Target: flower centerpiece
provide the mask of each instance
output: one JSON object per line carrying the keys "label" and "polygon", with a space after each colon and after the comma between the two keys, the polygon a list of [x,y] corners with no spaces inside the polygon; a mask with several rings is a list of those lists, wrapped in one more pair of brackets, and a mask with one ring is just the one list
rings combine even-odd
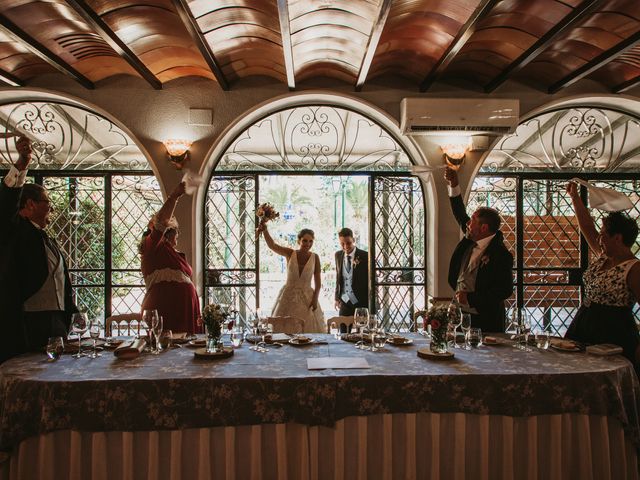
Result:
{"label": "flower centerpiece", "polygon": [[431,325],[431,337],[430,348],[431,352],[440,354],[448,352],[446,334],[447,336],[447,328],[450,321],[449,307],[445,305],[432,305],[427,312],[427,310],[421,310],[415,313],[414,318],[423,317],[425,320],[425,325]]}
{"label": "flower centerpiece", "polygon": [[207,330],[207,344],[206,349],[207,353],[215,353],[221,350],[220,340],[222,333],[222,326],[226,321],[230,313],[224,310],[220,304],[210,304],[205,306],[202,312],[202,318]]}

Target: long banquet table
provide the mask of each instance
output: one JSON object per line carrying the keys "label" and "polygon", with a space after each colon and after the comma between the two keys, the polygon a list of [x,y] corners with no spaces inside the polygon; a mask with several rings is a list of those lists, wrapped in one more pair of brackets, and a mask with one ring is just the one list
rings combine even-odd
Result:
{"label": "long banquet table", "polygon": [[[425,338],[412,334],[413,346],[389,346],[377,353],[357,351],[352,344],[326,336],[316,336],[329,343],[297,347],[286,345],[265,354],[249,350],[246,342],[231,358],[213,361],[195,359],[191,348],[175,348],[158,355],[143,355],[133,361],[118,360],[108,352],[98,359],[62,357],[56,362],[47,362],[44,355],[28,354],[0,365],[0,447],[10,454],[0,470],[4,478],[202,478],[276,478],[280,479],[369,478],[541,478],[638,478],[638,451],[640,447],[639,400],[640,387],[630,362],[619,356],[607,357],[551,351],[522,352],[509,346],[486,346],[468,351],[455,349],[455,360],[431,361],[417,357],[416,350],[427,345]],[[307,357],[365,356],[369,369],[307,370]]]}

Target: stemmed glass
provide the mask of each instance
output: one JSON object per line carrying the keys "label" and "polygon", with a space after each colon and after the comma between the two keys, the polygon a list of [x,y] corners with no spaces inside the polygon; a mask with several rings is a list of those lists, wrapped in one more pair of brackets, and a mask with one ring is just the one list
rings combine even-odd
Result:
{"label": "stemmed glass", "polygon": [[161,353],[160,339],[163,329],[163,316],[156,315],[152,320],[151,328],[153,337],[154,349],[152,349],[152,353],[157,355]]}
{"label": "stemmed glass", "polygon": [[530,352],[534,350],[528,346],[528,342],[529,336],[531,332],[531,323],[530,318],[528,314],[525,309],[521,309],[519,313],[519,324],[518,322],[519,338],[516,344],[521,351]]}
{"label": "stemmed glass", "polygon": [[71,322],[71,328],[72,332],[78,336],[78,352],[72,358],[79,358],[86,355],[81,352],[81,339],[83,334],[87,331],[88,327],[88,322],[86,313],[79,312],[72,314]]}
{"label": "stemmed glass", "polygon": [[457,327],[461,325],[462,321],[462,312],[460,306],[456,302],[452,302],[449,306],[448,312],[450,320],[453,326],[453,344],[454,348],[464,348],[457,345]]}
{"label": "stemmed glass", "polygon": [[257,345],[257,347],[260,347],[262,352],[267,352],[268,350],[266,347],[266,335],[269,331],[269,327],[268,318],[259,314],[258,319],[258,334],[261,335],[261,341]]}
{"label": "stemmed glass", "polygon": [[466,350],[471,350],[470,338],[471,322],[471,314],[467,313],[463,313],[461,321],[461,328],[463,332],[464,336],[464,343],[462,348]]}
{"label": "stemmed glass", "polygon": [[149,351],[153,351],[152,345],[153,341],[153,325],[158,322],[159,314],[157,310],[153,309],[148,309],[143,311],[142,316],[142,324],[146,330],[147,334],[149,338]]}
{"label": "stemmed glass", "polygon": [[93,342],[93,348],[90,358],[96,358],[102,356],[101,354],[97,352],[96,347],[96,342],[100,335],[101,331],[101,323],[95,318],[90,324],[89,329],[89,333],[91,338]]}
{"label": "stemmed glass", "polygon": [[356,343],[356,347],[366,349],[364,346],[364,330],[369,322],[369,312],[368,308],[361,307],[355,309],[354,314],[354,322],[360,334],[361,338],[360,342]]}

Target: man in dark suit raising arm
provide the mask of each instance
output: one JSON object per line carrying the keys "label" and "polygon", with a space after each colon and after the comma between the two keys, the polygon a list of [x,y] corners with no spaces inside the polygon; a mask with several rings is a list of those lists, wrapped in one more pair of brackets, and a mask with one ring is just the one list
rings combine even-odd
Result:
{"label": "man in dark suit raising arm", "polygon": [[0,184],[0,221],[5,229],[0,239],[0,307],[2,311],[2,334],[0,338],[0,362],[23,352],[42,350],[50,336],[67,336],[71,313],[77,311],[72,299],[71,284],[66,262],[54,239],[50,238],[44,229],[48,225],[51,208],[51,202],[46,190],[40,185],[24,183],[31,156],[31,146],[27,137],[20,137],[16,143],[19,159]]}
{"label": "man in dark suit raising arm", "polygon": [[448,277],[448,283],[455,291],[456,298],[464,312],[471,313],[472,326],[479,327],[486,332],[503,332],[505,327],[505,311],[504,300],[510,297],[513,291],[513,277],[512,273],[513,257],[504,244],[503,233],[499,230],[501,221],[497,211],[487,207],[480,207],[469,217],[462,199],[458,181],[457,172],[447,167],[445,177],[449,185],[449,194],[452,211],[465,236],[456,246],[450,262]]}

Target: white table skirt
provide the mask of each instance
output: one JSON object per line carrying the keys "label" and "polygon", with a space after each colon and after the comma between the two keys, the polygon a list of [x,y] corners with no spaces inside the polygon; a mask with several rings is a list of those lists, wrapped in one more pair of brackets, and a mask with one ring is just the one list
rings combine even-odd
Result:
{"label": "white table skirt", "polygon": [[338,422],[334,428],[289,424],[204,428],[172,431],[130,432],[92,432],[58,431],[24,440],[2,466],[2,478],[19,479],[169,479],[363,479],[544,479],[638,479],[637,449],[625,438],[619,421],[606,417],[573,414],[549,415],[517,418],[489,415],[419,413],[351,417]]}

